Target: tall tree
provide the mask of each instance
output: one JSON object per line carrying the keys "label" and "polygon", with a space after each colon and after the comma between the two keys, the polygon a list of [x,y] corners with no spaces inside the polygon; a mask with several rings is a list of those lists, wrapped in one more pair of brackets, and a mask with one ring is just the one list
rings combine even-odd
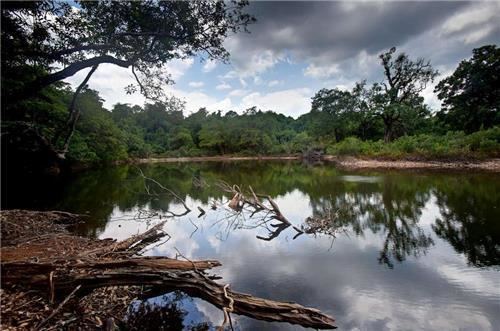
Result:
{"label": "tall tree", "polygon": [[469,133],[479,130],[481,127],[488,128],[500,123],[500,49],[495,45],[487,45],[473,50],[473,55],[471,59],[462,61],[452,75],[440,81],[435,90],[438,94],[438,98],[443,102],[442,108],[438,115],[451,129],[459,130],[463,130]]}
{"label": "tall tree", "polygon": [[389,51],[379,55],[384,71],[385,80],[380,84],[375,84],[373,88],[379,105],[376,112],[382,119],[384,123],[384,139],[386,142],[391,141],[394,137],[394,130],[396,125],[401,119],[401,115],[402,109],[409,107],[416,107],[422,104],[423,99],[420,97],[420,93],[432,82],[439,72],[433,69],[429,61],[419,57],[416,61],[410,59],[406,53],[400,53],[395,57],[396,48],[392,47]]}

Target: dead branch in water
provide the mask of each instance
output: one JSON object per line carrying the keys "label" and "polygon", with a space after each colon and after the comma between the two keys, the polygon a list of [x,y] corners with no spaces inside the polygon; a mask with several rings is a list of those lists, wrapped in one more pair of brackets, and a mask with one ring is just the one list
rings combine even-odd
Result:
{"label": "dead branch in water", "polygon": [[[180,290],[189,295],[203,299],[226,311],[268,321],[287,322],[313,328],[328,329],[334,328],[334,319],[315,309],[307,308],[295,303],[287,303],[259,298],[233,291],[226,286],[217,283],[205,271],[220,265],[219,261],[186,261],[161,257],[137,257],[138,252],[155,243],[167,234],[162,230],[166,222],[161,222],[145,232],[122,241],[84,239],[66,234],[57,234],[56,239],[64,238],[65,245],[54,251],[48,245],[51,241],[44,241],[20,243],[17,247],[2,247],[2,290],[17,291],[22,288],[27,292],[39,293],[35,300],[39,303],[44,293],[54,292],[54,299],[67,297],[64,301],[52,309],[47,302],[48,309],[37,309],[38,313],[28,321],[15,321],[15,304],[2,317],[13,325],[23,322],[26,328],[45,325],[45,320],[62,327],[70,324],[84,321],[85,317],[74,315],[75,308],[65,308],[71,304],[77,304],[100,289],[125,288],[132,286],[148,286],[152,288],[152,293],[164,293]],[[16,224],[16,220],[8,217],[1,211],[2,228],[5,222]],[[17,254],[4,255],[4,251],[14,250],[18,250]],[[95,317],[97,321],[113,318],[112,314],[103,319]],[[71,245],[83,245],[76,249],[70,248]],[[228,297],[233,300],[229,307]]]}
{"label": "dead branch in water", "polygon": [[172,190],[166,187],[156,180],[152,178],[145,176],[144,172],[138,167],[137,168],[141,176],[144,180],[144,186],[147,193],[151,195],[149,186],[147,184],[148,181],[153,183],[157,185],[158,187],[167,192],[183,205],[185,212],[180,214],[176,214],[172,212],[168,211],[171,217],[180,217],[185,215],[189,213],[191,210],[187,205],[184,199],[183,199]]}
{"label": "dead branch in water", "polygon": [[251,212],[250,216],[251,218],[260,213],[264,213],[261,219],[261,224],[265,224],[272,220],[276,220],[281,223],[269,225],[275,229],[270,231],[269,237],[256,236],[258,238],[264,240],[271,240],[277,236],[288,227],[292,227],[299,234],[303,234],[302,230],[295,226],[284,216],[276,202],[272,199],[270,195],[260,194],[255,193],[252,187],[250,185],[247,192],[242,191],[238,185],[231,185],[223,181],[216,183],[222,191],[232,194],[233,196],[228,205],[233,210],[238,213],[242,211],[247,206],[249,206]]}

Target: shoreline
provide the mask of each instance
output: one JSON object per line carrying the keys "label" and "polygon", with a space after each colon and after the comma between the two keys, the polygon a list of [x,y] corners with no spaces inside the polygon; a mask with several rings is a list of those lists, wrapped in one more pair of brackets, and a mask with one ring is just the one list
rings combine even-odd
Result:
{"label": "shoreline", "polygon": [[408,169],[449,170],[469,170],[495,172],[500,172],[500,159],[470,160],[457,160],[453,161],[435,160],[391,160],[369,159],[364,159],[352,157],[346,157],[328,156],[323,159],[334,163],[336,166],[347,169]]}
{"label": "shoreline", "polygon": [[[367,159],[349,156],[341,157],[333,155],[324,155],[321,161],[332,163],[336,166],[347,169],[435,169],[472,170],[476,170],[494,172],[500,172],[500,158],[495,158],[480,160],[407,160],[403,159],[399,160]],[[173,163],[196,162],[221,162],[244,161],[289,160],[301,160],[303,157],[296,155],[290,155],[286,156],[216,156],[194,157],[177,157],[155,158],[135,159],[130,162],[134,163],[144,164],[149,163]]]}

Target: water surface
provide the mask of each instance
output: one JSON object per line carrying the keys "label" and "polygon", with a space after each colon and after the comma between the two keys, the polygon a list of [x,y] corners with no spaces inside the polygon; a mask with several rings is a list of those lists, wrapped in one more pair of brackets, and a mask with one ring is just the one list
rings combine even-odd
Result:
{"label": "water surface", "polygon": [[[391,171],[347,171],[337,169],[331,165],[309,166],[294,162],[247,162],[162,164],[140,165],[144,174],[173,190],[184,199],[193,211],[182,217],[169,219],[165,229],[170,236],[169,240],[148,250],[145,254],[175,256],[177,251],[192,259],[219,259],[224,266],[215,270],[235,290],[277,300],[293,301],[320,309],[336,318],[340,330],[497,330],[500,320],[500,175],[484,173]],[[181,213],[183,209],[176,199],[150,183],[146,188],[137,166],[121,166],[84,172],[59,182],[10,191],[6,206],[66,210],[90,215],[90,221],[78,229],[82,235],[121,239],[145,230],[172,212]],[[322,233],[299,235],[291,226],[278,233],[269,223],[261,224],[261,219],[238,216],[220,205],[231,197],[214,184],[221,180],[245,188],[251,185],[256,192],[269,194],[279,206],[284,215],[297,227],[304,226],[306,218],[336,216],[329,227]],[[203,324],[212,327],[222,322],[222,312],[206,302],[176,293],[150,300],[156,304],[173,305],[184,312],[178,322],[186,327]],[[269,323],[234,316],[237,328],[245,330],[285,330],[302,328],[286,324]],[[198,219],[198,205],[207,212]],[[210,208],[214,203],[219,206],[215,211]]]}

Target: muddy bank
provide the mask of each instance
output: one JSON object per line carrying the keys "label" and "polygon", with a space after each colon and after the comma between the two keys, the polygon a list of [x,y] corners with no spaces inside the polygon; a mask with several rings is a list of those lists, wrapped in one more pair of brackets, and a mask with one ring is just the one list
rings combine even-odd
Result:
{"label": "muddy bank", "polygon": [[[368,159],[364,158],[348,157],[341,157],[333,155],[324,155],[321,160],[331,162],[337,166],[348,169],[444,169],[467,170],[474,170],[500,172],[500,159],[472,160],[407,160],[403,159],[399,160]],[[291,155],[287,156],[247,156],[243,157],[233,156],[188,157],[173,158],[154,158],[138,159],[131,162],[140,164],[147,163],[165,163],[188,162],[235,161],[270,160],[300,160],[303,158],[298,155]]]}
{"label": "muddy bank", "polygon": [[442,169],[465,170],[500,172],[500,159],[476,160],[431,161],[417,160],[388,160],[366,159],[348,157],[326,156],[324,160],[329,161],[342,168],[351,169]]}

